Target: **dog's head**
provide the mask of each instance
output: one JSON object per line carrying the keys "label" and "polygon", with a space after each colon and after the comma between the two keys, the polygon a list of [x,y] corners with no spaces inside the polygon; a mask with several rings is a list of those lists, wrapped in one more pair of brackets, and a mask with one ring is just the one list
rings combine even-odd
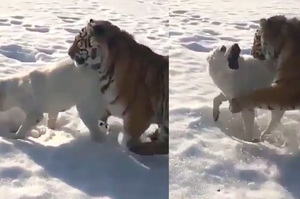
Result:
{"label": "dog's head", "polygon": [[235,70],[239,69],[239,57],[241,50],[238,44],[233,44],[227,51],[227,48],[223,45],[213,50],[207,58],[209,65],[222,65],[226,63],[228,63],[228,67],[233,70]]}
{"label": "dog's head", "polygon": [[207,61],[209,64],[210,65],[219,65],[219,64],[224,62],[225,55],[226,51],[226,47],[223,45],[220,47],[216,48],[210,52],[208,58],[207,56]]}

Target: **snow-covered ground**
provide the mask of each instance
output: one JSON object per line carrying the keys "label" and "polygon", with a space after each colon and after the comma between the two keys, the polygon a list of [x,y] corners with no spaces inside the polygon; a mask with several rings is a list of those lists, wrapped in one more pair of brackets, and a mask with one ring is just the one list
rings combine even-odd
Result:
{"label": "snow-covered ground", "polygon": [[[170,179],[170,198],[187,199],[300,199],[300,166],[299,143],[300,116],[299,111],[291,111],[286,113],[282,120],[283,125],[277,128],[267,142],[254,144],[243,141],[242,121],[239,114],[233,115],[228,110],[228,103],[223,103],[218,123],[214,122],[212,116],[212,100],[219,92],[206,72],[206,55],[212,48],[223,44],[230,45],[237,41],[245,54],[250,54],[254,33],[260,18],[280,14],[284,14],[288,16],[295,16],[299,14],[300,2],[296,0],[253,0],[249,1],[233,0],[171,0],[170,5],[170,46],[169,50],[170,58]],[[257,122],[261,130],[265,129],[270,118],[269,111],[258,111]]]}
{"label": "snow-covered ground", "polygon": [[[11,199],[46,199],[50,198],[57,199],[65,198],[76,199],[92,198],[119,199],[161,199],[168,198],[168,157],[139,157],[123,151],[120,147],[112,146],[108,143],[100,144],[91,141],[86,128],[78,117],[77,111],[73,108],[59,115],[57,131],[45,128],[45,121],[38,127],[39,131],[44,131],[44,135],[39,138],[30,137],[25,141],[18,140],[14,141],[0,138],[0,198]],[[116,1],[106,0],[53,0],[49,1],[41,0],[10,0],[0,2],[0,77],[37,67],[49,65],[66,56],[68,48],[78,30],[82,28],[90,18],[109,20],[132,33],[138,41],[149,46],[159,53],[168,54],[168,2],[161,0],[146,1],[142,0],[135,1],[121,0]],[[11,120],[21,120],[24,116],[15,110],[9,113],[0,113],[0,133],[8,133],[7,125],[11,125]],[[120,121],[113,117],[109,121],[115,131],[120,131],[120,125],[115,124]]]}

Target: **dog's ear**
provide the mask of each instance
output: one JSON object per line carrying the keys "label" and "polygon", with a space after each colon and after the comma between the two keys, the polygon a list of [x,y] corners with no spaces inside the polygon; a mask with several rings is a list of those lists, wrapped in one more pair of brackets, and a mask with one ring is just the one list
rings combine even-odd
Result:
{"label": "dog's ear", "polygon": [[240,55],[241,50],[238,44],[234,43],[236,44],[233,44],[229,52],[228,57],[228,62],[229,68],[235,70],[239,69],[239,64],[238,59]]}
{"label": "dog's ear", "polygon": [[226,52],[226,48],[223,44],[220,48],[220,52],[226,53],[224,52]]}
{"label": "dog's ear", "polygon": [[232,54],[233,52],[233,55],[239,56],[241,51],[241,50],[238,44],[237,43],[233,44],[233,45],[231,49]]}

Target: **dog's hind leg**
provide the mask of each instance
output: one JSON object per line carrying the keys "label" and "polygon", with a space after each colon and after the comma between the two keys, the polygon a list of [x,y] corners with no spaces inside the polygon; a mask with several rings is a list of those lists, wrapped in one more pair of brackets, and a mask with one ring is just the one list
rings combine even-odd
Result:
{"label": "dog's hind leg", "polygon": [[262,140],[267,136],[265,135],[271,134],[272,131],[277,127],[281,120],[281,118],[282,118],[285,111],[281,110],[272,110],[271,113],[271,120],[267,128],[262,132],[261,137],[260,139]]}
{"label": "dog's hind leg", "polygon": [[[31,85],[27,84],[21,85],[24,87],[19,90],[19,96],[22,96],[18,99],[20,107],[24,112],[25,112],[26,116],[25,120],[19,128],[17,132],[15,134],[11,134],[11,138],[16,139],[24,139],[27,132],[31,130],[43,119],[43,113],[41,110],[41,99],[39,98],[41,93],[37,92],[40,91],[44,84],[40,83],[42,82],[37,82],[31,81]],[[36,86],[40,88],[37,89]]]}
{"label": "dog's hind leg", "polygon": [[29,131],[37,125],[43,118],[43,113],[39,112],[32,112],[28,114],[27,113],[25,121],[23,123],[15,134],[11,134],[11,137],[9,138],[18,139],[24,139],[27,132]]}
{"label": "dog's hind leg", "polygon": [[55,113],[48,113],[47,123],[47,127],[54,130],[56,127],[56,121],[59,113],[57,112]]}
{"label": "dog's hind leg", "polygon": [[223,102],[228,100],[223,93],[220,93],[220,94],[216,96],[213,100],[213,115],[214,121],[217,121],[219,117],[220,112],[219,109],[219,108],[222,103]]}

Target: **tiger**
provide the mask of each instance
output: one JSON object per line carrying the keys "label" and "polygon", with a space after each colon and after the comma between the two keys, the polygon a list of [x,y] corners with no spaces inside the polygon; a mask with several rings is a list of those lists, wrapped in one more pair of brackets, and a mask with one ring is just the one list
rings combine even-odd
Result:
{"label": "tiger", "polygon": [[251,51],[251,55],[256,59],[258,59],[262,61],[266,59],[263,53],[262,54],[261,45],[261,30],[259,29],[257,29],[255,33],[252,47]]}
{"label": "tiger", "polygon": [[[282,15],[277,15],[266,19],[264,18],[260,19],[260,25],[258,34],[255,35],[254,41],[254,46],[251,48],[254,55],[256,51],[264,55],[263,59],[274,60],[278,60],[278,71],[275,80],[271,86],[266,88],[258,89],[247,95],[234,98],[230,101],[230,108],[231,112],[236,113],[244,109],[257,107],[259,108],[271,110],[292,110],[299,109],[300,105],[300,36],[300,21],[296,18],[289,19]],[[260,43],[260,45],[256,46],[255,45]]]}
{"label": "tiger", "polygon": [[[74,40],[68,51],[69,56],[73,59],[77,67],[86,68],[91,68],[99,74],[99,89],[108,105],[108,110],[111,115],[123,119],[124,127],[124,134],[129,137],[126,143],[128,149],[132,152],[142,155],[169,154],[169,148],[169,84],[168,74],[169,68],[169,56],[164,56],[156,53],[146,46],[137,42],[131,34],[121,29],[117,26],[108,21],[90,19],[86,26],[76,35]],[[158,123],[158,129],[150,136],[151,142],[141,142],[140,137],[147,130],[151,123]]]}

